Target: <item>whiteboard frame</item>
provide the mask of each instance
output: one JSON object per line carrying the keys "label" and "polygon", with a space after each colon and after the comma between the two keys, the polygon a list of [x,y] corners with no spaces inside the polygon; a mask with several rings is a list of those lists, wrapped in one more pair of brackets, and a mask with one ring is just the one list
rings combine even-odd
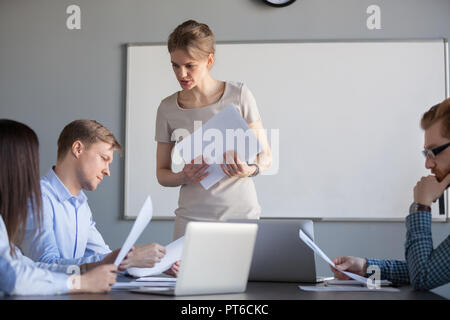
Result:
{"label": "whiteboard frame", "polygon": [[[381,42],[385,43],[394,42],[431,42],[442,41],[444,45],[445,87],[445,97],[450,98],[449,56],[448,43],[448,38],[436,38],[394,39],[347,39],[313,40],[271,40],[231,41],[217,41],[216,44],[284,44],[295,43],[293,44],[308,43],[376,43]],[[129,76],[128,72],[129,62],[128,50],[130,47],[149,46],[157,46],[168,45],[164,42],[141,42],[137,43],[126,43],[126,86],[125,90],[126,94],[125,111],[125,153],[124,192],[124,202],[122,220],[131,221],[136,219],[136,216],[127,215],[126,209],[129,201],[127,194],[128,185],[127,176],[130,169],[130,165],[127,155],[130,136],[129,131],[129,97],[128,93],[129,81]],[[294,219],[306,219],[316,222],[405,222],[406,214],[404,218],[339,218],[335,217],[329,218],[307,217],[299,217]],[[444,217],[432,217],[432,222],[437,222],[446,223],[450,221],[448,210],[449,206],[448,189],[444,193],[444,202],[445,212]],[[161,221],[172,221],[176,218],[173,216],[155,216],[152,220]],[[261,217],[260,219],[266,220],[277,219],[293,219],[292,217]]]}

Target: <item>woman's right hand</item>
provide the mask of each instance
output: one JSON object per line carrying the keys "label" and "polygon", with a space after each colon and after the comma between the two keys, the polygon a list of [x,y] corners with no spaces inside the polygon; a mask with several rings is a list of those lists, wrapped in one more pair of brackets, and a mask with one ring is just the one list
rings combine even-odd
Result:
{"label": "woman's right hand", "polygon": [[210,173],[204,171],[209,167],[202,155],[190,161],[192,162],[190,163],[185,165],[182,172],[183,172],[184,178],[184,184],[196,184],[203,180]]}
{"label": "woman's right hand", "polygon": [[106,265],[102,265],[95,268],[80,276],[76,274],[70,277],[79,277],[79,281],[73,281],[72,283],[80,285],[76,287],[71,290],[71,293],[103,293],[111,291],[111,286],[116,282],[117,272],[117,267],[113,264]]}

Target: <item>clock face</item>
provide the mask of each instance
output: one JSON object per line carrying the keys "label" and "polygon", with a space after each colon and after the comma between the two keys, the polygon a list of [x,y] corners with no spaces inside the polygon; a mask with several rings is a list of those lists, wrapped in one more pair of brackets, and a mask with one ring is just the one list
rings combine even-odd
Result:
{"label": "clock face", "polygon": [[287,6],[291,4],[297,0],[264,0],[264,4],[265,3],[272,6],[277,7],[282,7]]}

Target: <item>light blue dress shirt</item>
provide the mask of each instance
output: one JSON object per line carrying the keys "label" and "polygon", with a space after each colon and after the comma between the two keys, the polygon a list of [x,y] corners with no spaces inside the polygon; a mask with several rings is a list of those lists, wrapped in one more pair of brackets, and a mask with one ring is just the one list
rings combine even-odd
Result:
{"label": "light blue dress shirt", "polygon": [[96,228],[91,211],[88,205],[86,196],[82,190],[77,196],[72,196],[68,190],[55,173],[52,168],[41,180],[41,185],[43,213],[43,218],[40,234],[30,210],[28,217],[26,233],[21,248],[23,253],[35,261],[68,265],[78,265],[102,260],[111,251]]}
{"label": "light blue dress shirt", "polygon": [[68,266],[64,266],[52,264],[36,263],[21,254],[20,249],[14,248],[15,256],[12,256],[6,227],[0,215],[0,294],[15,295],[50,295],[68,293],[71,287],[71,282],[66,272]]}

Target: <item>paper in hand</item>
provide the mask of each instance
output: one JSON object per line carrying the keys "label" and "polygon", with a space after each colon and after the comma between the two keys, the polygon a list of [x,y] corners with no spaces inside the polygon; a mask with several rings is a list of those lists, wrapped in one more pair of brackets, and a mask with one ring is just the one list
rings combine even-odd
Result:
{"label": "paper in hand", "polygon": [[238,111],[236,105],[228,105],[218,113],[191,134],[175,145],[175,149],[186,163],[191,163],[192,160],[203,156],[204,159],[208,159],[210,166],[206,171],[210,174],[200,182],[204,189],[208,189],[227,176],[222,170],[221,165],[224,161],[224,152],[234,150],[241,161],[251,163],[255,161],[257,154],[262,151],[262,147],[253,131],[249,127]]}
{"label": "paper in hand", "polygon": [[132,228],[116,259],[114,263],[118,267],[122,261],[126,256],[150,221],[151,221],[153,211],[151,198],[152,197],[148,196],[142,207]]}
{"label": "paper in hand", "polygon": [[[329,264],[338,270],[335,265],[332,261],[304,232],[300,229],[299,232],[299,236],[302,241],[323,259]],[[367,281],[371,280],[353,273],[348,272],[339,270],[341,272],[351,278],[362,284],[367,285]]]}
{"label": "paper in hand", "polygon": [[160,262],[156,263],[154,267],[150,268],[131,268],[127,269],[128,274],[135,277],[147,277],[160,274],[166,271],[177,261],[181,260],[182,256],[183,249],[184,243],[184,236],[176,240],[166,246],[166,255],[162,258]]}

